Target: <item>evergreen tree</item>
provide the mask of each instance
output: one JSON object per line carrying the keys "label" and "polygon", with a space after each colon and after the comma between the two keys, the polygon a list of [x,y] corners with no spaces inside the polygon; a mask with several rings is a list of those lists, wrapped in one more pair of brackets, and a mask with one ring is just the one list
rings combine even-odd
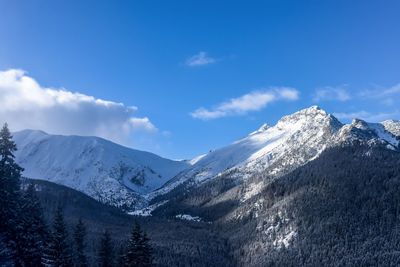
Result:
{"label": "evergreen tree", "polygon": [[140,244],[141,256],[141,262],[139,266],[148,267],[148,266],[152,266],[153,257],[152,253],[152,249],[149,243],[150,239],[147,236],[146,232],[143,232],[143,233]]}
{"label": "evergreen tree", "polygon": [[149,240],[144,232],[143,233],[138,223],[135,223],[133,228],[131,234],[128,244],[127,251],[125,257],[125,266],[129,267],[133,266],[143,267],[152,266],[152,253],[151,248],[149,244]]}
{"label": "evergreen tree", "polygon": [[0,266],[13,266],[12,255],[12,254],[7,244],[5,234],[0,234]]}
{"label": "evergreen tree", "polygon": [[47,230],[44,222],[43,213],[39,200],[36,194],[34,185],[31,182],[28,186],[22,197],[21,204],[21,213],[24,216],[21,216],[22,230],[21,246],[22,250],[22,259],[26,267],[27,266],[40,266],[42,262],[43,258],[45,243],[46,238],[47,240]]}
{"label": "evergreen tree", "polygon": [[63,215],[61,207],[58,207],[55,214],[53,225],[53,230],[51,234],[48,248],[45,263],[46,266],[63,267],[72,266],[72,259],[70,245],[68,238],[68,234]]}
{"label": "evergreen tree", "polygon": [[0,131],[0,233],[4,238],[4,242],[17,265],[21,265],[22,252],[21,248],[22,244],[21,232],[22,228],[21,222],[19,218],[20,188],[20,181],[21,173],[23,169],[15,162],[13,153],[17,150],[16,145],[12,140],[12,136],[6,123]]}
{"label": "evergreen tree", "polygon": [[2,186],[1,189],[5,191],[6,195],[1,198],[5,201],[4,197],[9,197],[13,199],[9,199],[10,202],[4,204],[15,205],[18,203],[17,199],[20,189],[20,181],[21,173],[23,170],[15,161],[15,157],[13,153],[17,150],[16,145],[12,139],[12,136],[10,132],[6,123],[0,131],[0,169]]}
{"label": "evergreen tree", "polygon": [[126,248],[126,244],[120,244],[118,252],[117,261],[117,266],[121,266],[121,267],[125,265]]}
{"label": "evergreen tree", "polygon": [[85,243],[86,231],[86,227],[82,220],[80,218],[74,230],[75,251],[75,266],[82,267],[87,266],[87,260],[86,256],[84,252],[86,244]]}
{"label": "evergreen tree", "polygon": [[140,227],[138,223],[135,223],[135,224],[132,230],[131,235],[128,241],[127,251],[125,257],[125,266],[139,266],[140,254],[139,250],[140,242],[142,234]]}
{"label": "evergreen tree", "polygon": [[101,267],[109,267],[113,266],[113,251],[111,238],[109,232],[106,230],[103,235],[100,242],[99,257],[99,262]]}

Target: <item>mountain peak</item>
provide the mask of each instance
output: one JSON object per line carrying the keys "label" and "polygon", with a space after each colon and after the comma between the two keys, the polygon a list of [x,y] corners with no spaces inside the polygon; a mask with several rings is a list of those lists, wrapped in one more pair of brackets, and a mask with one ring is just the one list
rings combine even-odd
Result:
{"label": "mountain peak", "polygon": [[317,105],[314,105],[310,106],[311,107],[304,109],[307,110],[323,110]]}
{"label": "mountain peak", "polygon": [[360,129],[365,130],[369,129],[368,123],[365,121],[361,119],[356,118],[352,120],[351,125],[352,126],[353,126]]}
{"label": "mountain peak", "polygon": [[[316,105],[311,106],[311,107],[300,110],[292,114],[283,117],[278,121],[277,126],[283,128],[290,125],[307,120],[312,119],[314,120],[317,116],[320,116],[320,119],[325,121],[328,117],[334,117],[318,106]],[[267,123],[263,123],[259,129],[255,131],[250,133],[249,136],[260,133],[264,132],[271,128]]]}
{"label": "mountain peak", "polygon": [[311,116],[319,115],[328,116],[329,114],[324,110],[318,106],[317,105],[313,105],[313,106],[303,109],[300,110],[294,113],[283,117],[282,119],[289,117],[298,117],[302,115]]}
{"label": "mountain peak", "polygon": [[314,114],[321,114],[328,115],[328,113],[323,109],[317,105],[313,105],[309,107],[301,110],[295,113],[299,113]]}
{"label": "mountain peak", "polygon": [[315,105],[301,110],[300,110],[292,114],[283,117],[277,122],[277,127],[282,128],[292,127],[297,124],[310,124],[314,125],[331,124],[337,128],[336,126],[340,127],[341,123],[332,115],[327,113],[326,111]]}

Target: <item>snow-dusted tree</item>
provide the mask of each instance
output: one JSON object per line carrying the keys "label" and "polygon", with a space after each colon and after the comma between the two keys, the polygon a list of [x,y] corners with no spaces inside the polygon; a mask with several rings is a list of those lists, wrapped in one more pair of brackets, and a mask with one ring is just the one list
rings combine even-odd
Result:
{"label": "snow-dusted tree", "polygon": [[88,266],[87,262],[87,258],[84,251],[86,246],[85,242],[86,234],[86,227],[84,223],[80,218],[79,220],[75,227],[74,232],[74,243],[75,252],[74,254],[75,266],[81,267]]}
{"label": "snow-dusted tree", "polygon": [[0,266],[13,266],[12,253],[7,243],[5,234],[1,233],[0,234]]}
{"label": "snow-dusted tree", "polygon": [[153,260],[152,249],[149,243],[150,239],[147,236],[146,232],[143,232],[140,244],[140,250],[142,255],[141,260],[141,262],[139,266],[147,267],[152,265]]}
{"label": "snow-dusted tree", "polygon": [[125,264],[126,247],[126,245],[127,244],[124,243],[120,244],[118,248],[117,259],[117,266],[124,266]]}
{"label": "snow-dusted tree", "polygon": [[146,267],[152,265],[152,253],[151,248],[149,244],[149,240],[145,233],[143,233],[138,223],[135,223],[132,230],[130,238],[128,244],[127,251],[125,257],[125,266],[129,267],[133,266]]}
{"label": "snow-dusted tree", "polygon": [[11,253],[16,264],[20,264],[19,262],[21,258],[21,222],[19,219],[20,187],[20,180],[22,168],[15,162],[13,153],[17,150],[16,145],[13,141],[7,124],[5,124],[0,131],[0,234],[4,236],[5,242]]}
{"label": "snow-dusted tree", "polygon": [[56,211],[53,224],[53,227],[49,241],[49,244],[46,253],[45,265],[49,266],[60,267],[72,266],[72,260],[71,249],[68,236],[68,232],[64,221],[63,212],[60,206]]}
{"label": "snow-dusted tree", "polygon": [[132,230],[130,237],[128,241],[127,251],[125,257],[125,266],[139,266],[140,255],[139,248],[142,235],[142,233],[139,224],[135,223],[135,224]]}
{"label": "snow-dusted tree", "polygon": [[103,235],[100,241],[99,256],[99,265],[102,267],[110,267],[114,265],[113,254],[113,248],[111,238],[109,233],[107,229],[106,231],[104,231]]}
{"label": "snow-dusted tree", "polygon": [[22,258],[23,261],[26,266],[40,266],[43,260],[45,241],[47,238],[47,230],[44,221],[42,209],[33,184],[29,184],[25,192],[23,193],[21,201],[21,208],[20,213],[22,214],[21,219],[22,226],[21,230],[22,238],[21,236]]}

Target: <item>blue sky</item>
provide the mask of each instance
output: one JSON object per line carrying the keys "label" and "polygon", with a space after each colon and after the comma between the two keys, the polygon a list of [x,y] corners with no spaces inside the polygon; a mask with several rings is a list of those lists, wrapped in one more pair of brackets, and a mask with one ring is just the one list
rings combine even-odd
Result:
{"label": "blue sky", "polygon": [[360,117],[374,122],[389,118],[400,119],[400,1],[299,1],[71,1],[36,1],[2,0],[0,6],[0,98],[3,104],[0,108],[0,121],[7,121],[14,130],[25,128],[39,128],[53,133],[98,135],[135,148],[151,151],[170,158],[189,158],[227,144],[253,131],[265,122],[273,124],[282,116],[315,104],[347,121],[352,117]]}

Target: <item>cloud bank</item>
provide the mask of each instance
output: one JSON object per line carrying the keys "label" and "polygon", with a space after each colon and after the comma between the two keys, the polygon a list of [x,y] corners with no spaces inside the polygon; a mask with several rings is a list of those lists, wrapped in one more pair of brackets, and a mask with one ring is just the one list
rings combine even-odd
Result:
{"label": "cloud bank", "polygon": [[320,88],[316,89],[313,99],[314,102],[330,101],[334,100],[339,101],[346,101],[351,99],[351,97],[346,88],[342,87],[322,87],[324,88]]}
{"label": "cloud bank", "polygon": [[215,63],[216,61],[217,60],[207,55],[207,53],[203,51],[199,52],[199,53],[188,58],[185,63],[187,66],[192,67],[203,66]]}
{"label": "cloud bank", "polygon": [[218,104],[217,106],[211,109],[208,109],[201,107],[189,114],[194,118],[205,120],[215,119],[223,117],[248,114],[248,112],[260,110],[264,108],[270,103],[281,100],[293,101],[299,99],[299,93],[296,89],[288,87],[277,87],[266,90],[254,91],[239,97],[230,99],[229,101]]}
{"label": "cloud bank", "polygon": [[377,100],[381,103],[387,106],[392,106],[396,104],[400,103],[399,98],[400,100],[400,84],[397,84],[391,87],[383,87],[376,89],[370,89],[364,90],[359,93],[359,96],[361,96],[361,98],[368,99],[372,99]]}
{"label": "cloud bank", "polygon": [[99,99],[91,96],[62,89],[47,88],[42,86],[34,79],[28,76],[24,71],[16,69],[12,69],[5,71],[0,71],[0,123],[8,122],[13,131],[25,129],[38,129],[57,134],[96,135],[126,145],[131,145],[131,135],[136,132],[143,132],[148,133],[157,131],[157,129],[147,117],[141,118],[134,116],[138,107],[126,106],[121,103]]}

